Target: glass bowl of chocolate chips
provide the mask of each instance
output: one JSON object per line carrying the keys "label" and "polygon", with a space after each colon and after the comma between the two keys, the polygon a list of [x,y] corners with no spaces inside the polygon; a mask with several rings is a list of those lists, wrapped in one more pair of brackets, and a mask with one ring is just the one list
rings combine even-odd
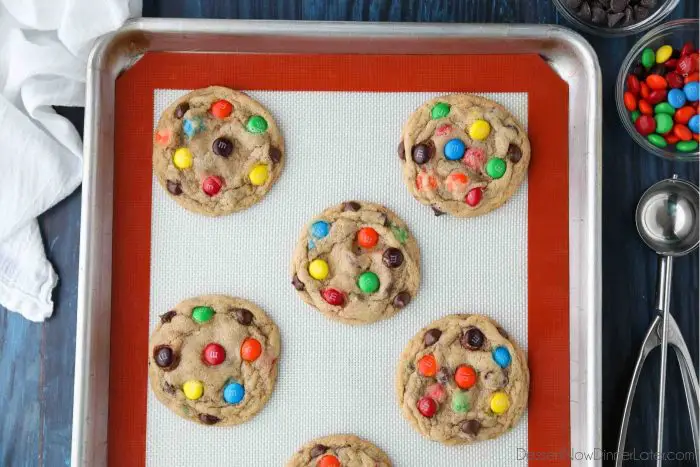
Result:
{"label": "glass bowl of chocolate chips", "polygon": [[552,0],[560,14],[582,31],[602,36],[623,36],[642,32],[658,24],[672,12],[680,0]]}

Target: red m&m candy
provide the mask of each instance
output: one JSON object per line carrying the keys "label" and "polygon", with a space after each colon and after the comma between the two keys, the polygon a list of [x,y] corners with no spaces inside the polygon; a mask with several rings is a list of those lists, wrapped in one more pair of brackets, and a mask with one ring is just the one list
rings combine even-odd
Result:
{"label": "red m&m candy", "polygon": [[682,88],[684,83],[684,82],[683,78],[677,73],[675,72],[671,72],[666,75],[666,79],[668,84],[671,88]]}
{"label": "red m&m candy", "polygon": [[210,110],[213,116],[217,118],[222,119],[227,117],[232,113],[233,107],[231,103],[225,100],[219,100],[212,104]]}
{"label": "red m&m candy", "polygon": [[224,362],[226,355],[224,348],[220,345],[216,343],[210,343],[204,348],[203,355],[203,360],[209,365],[218,365]]}
{"label": "red m&m candy", "polygon": [[482,198],[482,194],[483,192],[482,188],[477,187],[470,190],[467,194],[465,198],[465,203],[472,207],[478,205]]}
{"label": "red m&m candy", "polygon": [[223,185],[223,182],[220,177],[216,176],[208,176],[203,180],[202,185],[202,191],[209,196],[213,196],[217,194],[221,189]]}
{"label": "red m&m candy", "polygon": [[653,115],[653,108],[650,103],[643,99],[641,100],[640,100],[638,104],[639,110],[642,114],[647,115]]}
{"label": "red m&m candy", "polygon": [[253,362],[261,355],[262,351],[262,345],[257,339],[248,337],[244,340],[241,346],[240,353],[241,357],[244,361]]}
{"label": "red m&m candy", "polygon": [[475,385],[477,380],[477,376],[476,372],[473,367],[466,365],[460,365],[455,372],[454,378],[457,385],[459,387],[462,389],[468,389]]}
{"label": "red m&m candy", "polygon": [[435,401],[428,397],[423,397],[417,401],[417,408],[421,415],[427,418],[431,418],[435,413],[437,409],[437,405]]}
{"label": "red m&m candy", "polygon": [[651,105],[655,105],[665,100],[667,96],[667,92],[664,88],[660,90],[655,90],[651,92],[649,97],[647,100]]}
{"label": "red m&m candy", "polygon": [[640,92],[641,86],[640,88],[640,83],[638,79],[635,75],[630,74],[627,78],[626,85],[627,83],[627,91],[631,92],[632,94],[636,95]]}
{"label": "red m&m candy", "polygon": [[325,455],[319,459],[317,466],[320,467],[340,467],[341,465],[340,461],[334,456],[332,455]]}
{"label": "red m&m candy", "polygon": [[642,82],[641,84],[640,82],[640,94],[643,99],[644,99],[648,98],[651,91],[649,87],[646,83]]}
{"label": "red m&m candy", "polygon": [[435,358],[431,353],[422,357],[418,362],[418,366],[417,366],[419,374],[426,377],[432,377],[436,375],[437,371],[437,363]]}
{"label": "red m&m candy", "polygon": [[332,288],[327,288],[321,291],[322,298],[331,305],[338,306],[343,306],[345,302],[345,297],[344,293],[336,289]]}
{"label": "red m&m candy", "polygon": [[656,122],[654,118],[649,115],[641,115],[634,123],[635,127],[639,133],[645,136],[651,133],[653,133],[656,128]]}
{"label": "red m&m candy", "polygon": [[633,111],[637,109],[637,100],[634,94],[633,93],[628,91],[624,93],[623,100],[625,106],[628,111]]}
{"label": "red m&m candy", "polygon": [[364,248],[371,248],[375,246],[378,242],[379,236],[375,229],[369,227],[365,227],[360,229],[357,233],[357,241],[358,245]]}
{"label": "red m&m candy", "polygon": [[681,49],[680,54],[682,56],[690,55],[694,50],[694,44],[690,41],[689,41],[685,43]]}

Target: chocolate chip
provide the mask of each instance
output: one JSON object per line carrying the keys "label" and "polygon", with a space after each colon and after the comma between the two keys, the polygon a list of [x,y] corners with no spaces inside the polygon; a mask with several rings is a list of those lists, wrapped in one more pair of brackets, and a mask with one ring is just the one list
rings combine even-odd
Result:
{"label": "chocolate chip", "polygon": [[177,312],[174,310],[170,310],[160,316],[161,323],[168,323],[176,316]]}
{"label": "chocolate chip", "polygon": [[626,7],[628,6],[629,2],[629,0],[611,0],[610,6],[611,12],[615,13],[622,12],[623,12]]}
{"label": "chocolate chip", "polygon": [[405,160],[405,148],[404,143],[405,142],[401,141],[398,146],[397,153],[398,151],[398,155],[401,160]]}
{"label": "chocolate chip", "polygon": [[642,21],[648,17],[650,13],[648,9],[642,6],[638,5],[634,7],[634,17],[637,22],[638,22]]}
{"label": "chocolate chip", "polygon": [[481,423],[477,420],[471,419],[473,420],[466,420],[461,422],[459,426],[461,431],[466,434],[473,436],[476,436],[479,432],[481,427]]}
{"label": "chocolate chip", "polygon": [[276,164],[280,162],[282,158],[282,152],[276,147],[271,147],[269,151],[269,156],[272,162]]}
{"label": "chocolate chip", "polygon": [[566,0],[567,6],[572,9],[578,9],[582,2],[582,0]]}
{"label": "chocolate chip", "polygon": [[496,372],[492,371],[487,371],[483,376],[484,386],[490,389],[500,389],[504,387],[508,384],[508,377],[504,371],[500,371]]}
{"label": "chocolate chip", "polygon": [[411,300],[411,296],[408,292],[404,291],[395,296],[392,303],[394,307],[399,309],[403,308],[409,304]]}
{"label": "chocolate chip", "polygon": [[354,201],[348,201],[350,202],[345,202],[343,208],[344,211],[350,211],[354,212],[360,210],[361,206],[360,204]]}
{"label": "chocolate chip", "polygon": [[190,107],[188,102],[179,103],[175,110],[175,114],[176,118],[181,119],[182,119],[185,114],[189,109]]}
{"label": "chocolate chip", "polygon": [[236,318],[239,323],[246,326],[251,324],[253,320],[253,313],[246,309],[242,308],[236,308],[234,311]]}
{"label": "chocolate chip", "polygon": [[233,150],[233,143],[228,139],[223,137],[219,137],[214,140],[212,144],[212,151],[217,155],[226,158],[230,156]]}
{"label": "chocolate chip", "polygon": [[431,207],[433,211],[435,216],[438,217],[444,214],[446,214],[445,213],[435,206],[431,206]]}
{"label": "chocolate chip", "polygon": [[380,213],[380,224],[384,226],[387,226],[388,224],[388,218],[386,214],[384,213]]}
{"label": "chocolate chip", "polygon": [[520,147],[514,144],[510,144],[507,151],[507,156],[512,163],[516,163],[520,161],[522,157],[522,151]]}
{"label": "chocolate chip", "polygon": [[305,290],[305,286],[303,282],[302,283],[296,274],[293,277],[292,281],[292,285],[294,286],[296,290],[301,291]]}
{"label": "chocolate chip", "polygon": [[207,414],[199,414],[199,420],[203,423],[208,425],[212,425],[218,423],[221,419],[215,416]]}
{"label": "chocolate chip", "polygon": [[508,333],[502,328],[500,327],[501,326],[497,327],[497,330],[501,336],[507,339],[509,339]]}
{"label": "chocolate chip", "polygon": [[[632,8],[628,6],[624,12],[624,18],[622,21],[621,26],[627,26],[633,23],[633,15]],[[634,69],[635,72],[639,66],[642,70],[638,73],[640,74],[634,73],[638,78],[645,76],[645,71],[644,67],[639,63]]]}
{"label": "chocolate chip", "polygon": [[581,7],[577,14],[578,17],[586,21],[589,21],[591,17],[591,9],[589,4],[584,2]]}
{"label": "chocolate chip", "polygon": [[614,27],[625,15],[624,11],[619,13],[612,13],[608,14],[607,19],[607,23],[608,27]]}
{"label": "chocolate chip", "polygon": [[651,8],[655,8],[657,6],[658,2],[657,0],[640,0],[639,5],[643,6],[643,7],[651,9]]}
{"label": "chocolate chip", "polygon": [[167,183],[167,190],[173,195],[177,196],[181,194],[182,194],[182,190],[181,185],[179,182],[168,180]]}
{"label": "chocolate chip", "polygon": [[483,345],[485,339],[484,335],[478,328],[474,327],[469,327],[460,338],[460,342],[463,347],[470,350],[476,350],[480,349]]}
{"label": "chocolate chip", "polygon": [[310,455],[312,459],[319,456],[324,453],[328,450],[328,447],[324,445],[318,444],[311,449],[310,454]]}
{"label": "chocolate chip", "polygon": [[450,371],[449,369],[445,367],[441,367],[439,371],[438,371],[436,375],[436,379],[439,383],[443,385],[447,385],[449,382],[451,376]]}
{"label": "chocolate chip", "polygon": [[382,256],[382,260],[385,265],[390,268],[396,268],[402,265],[404,258],[403,254],[400,249],[391,247],[385,250]]}
{"label": "chocolate chip", "polygon": [[169,394],[174,395],[176,394],[176,388],[172,385],[170,384],[166,381],[164,381],[162,387],[165,392]]}
{"label": "chocolate chip", "polygon": [[599,5],[594,5],[591,10],[592,15],[591,19],[594,24],[604,24],[606,21],[606,14],[602,7],[598,6]]}
{"label": "chocolate chip", "polygon": [[427,347],[433,345],[438,342],[439,339],[442,334],[441,330],[434,328],[428,330],[424,335],[424,345]]}
{"label": "chocolate chip", "polygon": [[165,345],[161,345],[154,348],[153,357],[157,365],[161,368],[168,369],[172,369],[176,359],[173,350],[169,346]]}
{"label": "chocolate chip", "polygon": [[427,141],[429,142],[420,143],[413,147],[412,153],[412,157],[415,163],[421,165],[427,163],[431,158],[433,154],[434,150],[434,146],[431,141]]}

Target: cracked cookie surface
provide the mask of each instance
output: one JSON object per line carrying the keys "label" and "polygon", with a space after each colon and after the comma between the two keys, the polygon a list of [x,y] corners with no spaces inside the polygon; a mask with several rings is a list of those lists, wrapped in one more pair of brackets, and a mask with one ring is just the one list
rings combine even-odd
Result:
{"label": "cracked cookie surface", "polygon": [[246,300],[222,295],[204,295],[182,301],[171,310],[163,314],[149,341],[149,377],[152,390],[162,403],[182,417],[202,424],[222,426],[240,424],[256,415],[269,399],[275,385],[277,374],[277,363],[280,353],[280,335],[277,327],[261,308]]}
{"label": "cracked cookie surface", "polygon": [[160,184],[176,202],[188,210],[210,216],[219,216],[246,209],[259,201],[271,188],[281,173],[284,163],[284,145],[282,136],[272,116],[260,103],[243,93],[219,86],[213,86],[193,91],[173,102],[161,115],[155,134],[153,150],[153,161],[155,173]]}
{"label": "cracked cookie surface", "polygon": [[392,467],[391,462],[387,454],[370,442],[350,434],[340,434],[323,437],[313,440],[301,447],[293,457],[287,463],[285,467]]}
{"label": "cracked cookie surface", "polygon": [[397,369],[396,386],[399,403],[404,416],[419,433],[428,438],[446,444],[464,444],[496,438],[513,427],[521,417],[527,405],[529,386],[529,371],[525,355],[495,321],[481,315],[453,314],[432,322],[411,339],[402,354]]}
{"label": "cracked cookie surface", "polygon": [[439,97],[426,102],[413,113],[405,124],[398,150],[404,181],[412,195],[423,204],[431,206],[437,215],[448,213],[458,217],[473,217],[487,213],[500,206],[511,197],[526,176],[530,158],[530,146],[527,134],[520,123],[502,106],[490,100],[469,94],[452,94]]}
{"label": "cracked cookie surface", "polygon": [[404,222],[388,209],[380,205],[366,202],[349,201],[325,210],[308,224],[301,233],[293,255],[291,267],[292,283],[303,300],[330,318],[349,324],[366,324],[390,317],[408,305],[417,292],[420,279],[420,257],[417,243]]}

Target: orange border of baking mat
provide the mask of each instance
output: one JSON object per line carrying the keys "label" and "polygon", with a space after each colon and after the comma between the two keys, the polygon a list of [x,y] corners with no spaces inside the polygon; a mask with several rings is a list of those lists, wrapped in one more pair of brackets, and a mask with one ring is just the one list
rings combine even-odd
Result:
{"label": "orange border of baking mat", "polygon": [[[145,466],[147,395],[147,365],[149,322],[153,89],[193,89],[218,84],[237,89],[265,90],[360,91],[430,91],[444,89],[469,92],[528,92],[528,126],[533,155],[529,171],[528,214],[528,358],[532,376],[529,406],[529,452],[569,453],[570,447],[568,209],[568,86],[536,55],[290,55],[184,54],[148,53],[116,81],[114,202],[110,380],[108,448],[109,464],[115,466]],[[570,462],[561,459],[554,461],[530,461],[531,465],[543,463],[565,465]]]}

